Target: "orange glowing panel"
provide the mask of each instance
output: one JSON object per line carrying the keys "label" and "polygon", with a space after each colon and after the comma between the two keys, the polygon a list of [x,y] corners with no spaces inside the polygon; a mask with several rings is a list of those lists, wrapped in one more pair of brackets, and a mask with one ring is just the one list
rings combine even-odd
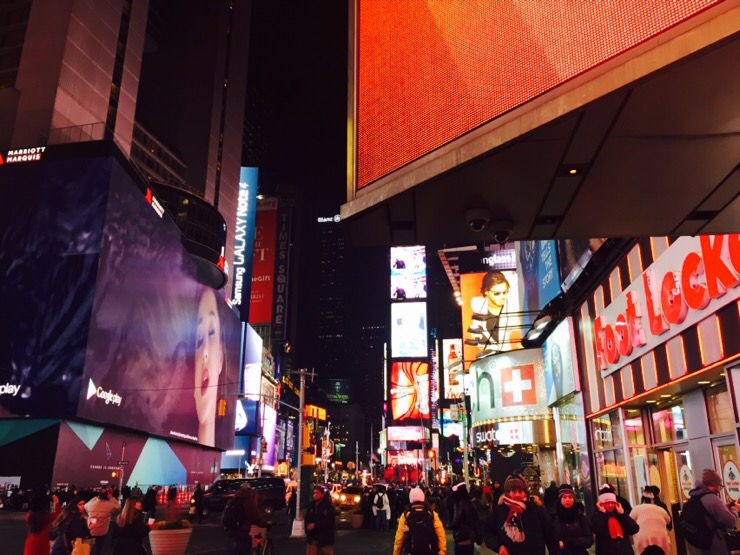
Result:
{"label": "orange glowing panel", "polygon": [[428,420],[430,416],[430,381],[429,366],[427,362],[416,361],[412,362],[394,362],[391,367],[390,386],[391,412],[394,421],[415,420]]}
{"label": "orange glowing panel", "polygon": [[657,35],[669,28],[720,2],[716,0],[649,1],[615,0],[600,2],[575,2],[524,0],[503,2],[499,0],[357,0],[357,84],[357,189],[361,188],[483,124]]}

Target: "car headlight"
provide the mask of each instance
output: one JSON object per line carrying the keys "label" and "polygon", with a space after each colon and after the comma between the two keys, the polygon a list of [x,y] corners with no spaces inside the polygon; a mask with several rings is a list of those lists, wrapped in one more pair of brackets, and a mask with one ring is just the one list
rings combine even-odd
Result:
{"label": "car headlight", "polygon": [[345,501],[346,499],[346,497],[343,493],[340,497],[341,502],[342,501]]}
{"label": "car headlight", "polygon": [[355,503],[359,503],[361,499],[362,498],[358,495],[354,497],[354,501]]}

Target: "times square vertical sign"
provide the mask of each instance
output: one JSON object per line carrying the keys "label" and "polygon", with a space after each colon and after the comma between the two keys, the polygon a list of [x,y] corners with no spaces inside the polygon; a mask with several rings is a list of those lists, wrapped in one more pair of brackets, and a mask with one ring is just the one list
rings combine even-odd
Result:
{"label": "times square vertical sign", "polygon": [[292,208],[289,204],[283,203],[278,205],[275,257],[275,279],[273,303],[272,337],[274,344],[284,341],[287,336],[288,287],[291,240],[291,230]]}
{"label": "times square vertical sign", "polygon": [[240,174],[236,218],[234,229],[235,242],[234,246],[232,303],[239,311],[241,321],[248,322],[251,288],[254,244],[255,238],[256,201],[258,178],[258,169],[253,167],[241,167]]}

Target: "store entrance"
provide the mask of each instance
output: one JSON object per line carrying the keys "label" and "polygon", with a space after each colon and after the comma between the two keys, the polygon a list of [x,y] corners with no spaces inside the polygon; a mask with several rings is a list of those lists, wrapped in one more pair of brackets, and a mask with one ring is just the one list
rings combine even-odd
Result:
{"label": "store entrance", "polygon": [[676,526],[684,500],[687,499],[689,491],[693,488],[694,476],[687,444],[678,444],[666,449],[657,449],[648,454],[648,464],[649,478],[652,484],[660,487],[662,500],[667,506],[673,520],[674,526],[670,532],[671,542],[671,551],[673,555],[686,555],[686,544]]}

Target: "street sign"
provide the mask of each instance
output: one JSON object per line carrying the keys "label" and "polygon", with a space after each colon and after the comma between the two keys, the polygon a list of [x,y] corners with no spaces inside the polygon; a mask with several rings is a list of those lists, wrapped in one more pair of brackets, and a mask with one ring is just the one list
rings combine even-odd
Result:
{"label": "street sign", "polygon": [[118,466],[124,466],[129,464],[129,461],[119,460],[117,463]]}

